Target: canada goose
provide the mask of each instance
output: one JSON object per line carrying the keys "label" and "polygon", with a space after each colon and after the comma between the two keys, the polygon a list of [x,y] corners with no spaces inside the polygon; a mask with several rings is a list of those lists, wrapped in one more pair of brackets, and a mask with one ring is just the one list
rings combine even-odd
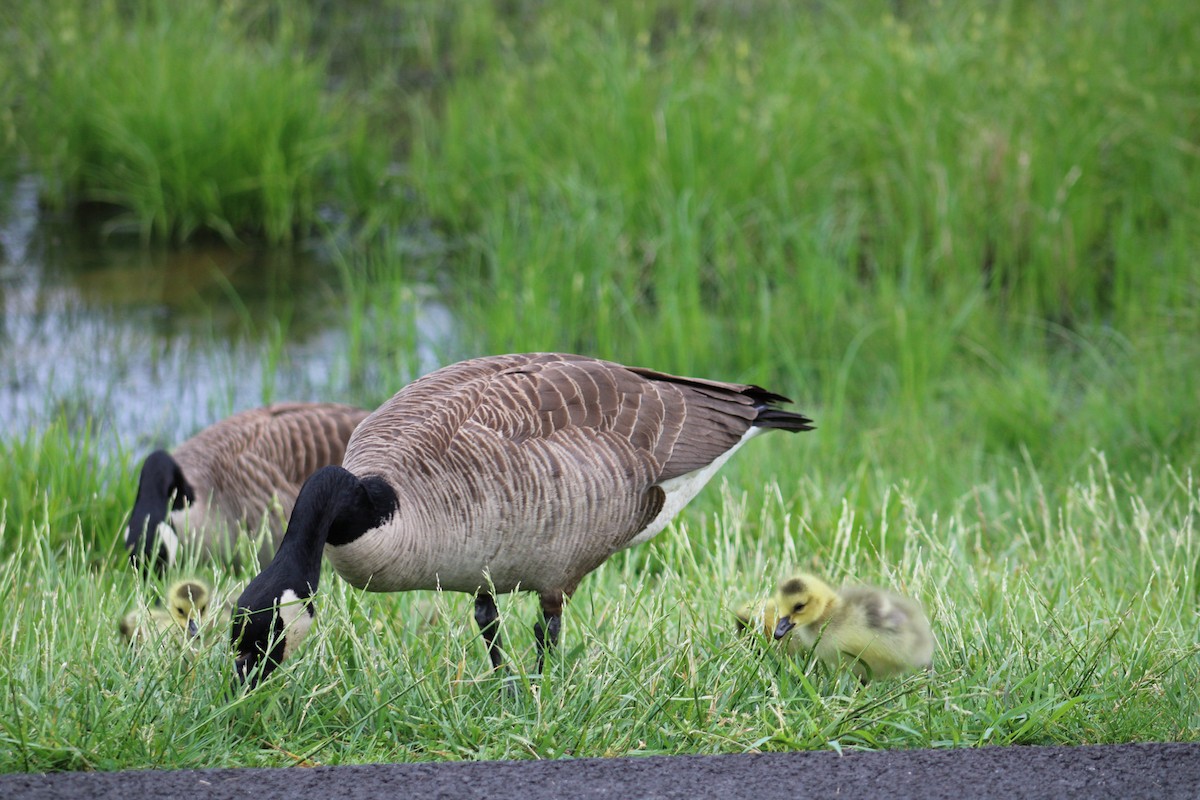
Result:
{"label": "canada goose", "polygon": [[132,564],[153,565],[161,573],[176,561],[181,536],[204,547],[205,555],[232,551],[240,526],[255,531],[266,516],[272,532],[272,542],[263,542],[262,560],[271,557],[303,481],[317,469],[340,462],[352,430],[369,412],[341,404],[317,403],[285,403],[245,411],[209,426],[178,446],[171,455],[161,450],[150,453],[142,466],[137,494],[125,539]]}
{"label": "canada goose", "polygon": [[200,627],[205,621],[211,594],[206,584],[194,577],[174,583],[167,591],[165,608],[157,606],[130,611],[122,619],[119,626],[122,636],[131,643],[141,643],[157,639],[173,629],[185,631],[189,640],[199,636]]}
{"label": "canada goose", "polygon": [[232,634],[238,678],[256,684],[293,652],[310,629],[323,551],[341,576],[356,587],[382,592],[440,588],[474,595],[475,615],[495,669],[503,662],[494,594],[523,590],[539,593],[543,618],[534,628],[540,672],[545,651],[556,644],[562,609],[582,578],[618,551],[657,535],[745,441],[767,429],[811,430],[809,418],[774,407],[788,399],[757,387],[680,377],[576,355],[539,353],[477,358],[442,368],[408,385],[368,417],[352,435],[342,467],[327,467],[314,474],[303,487],[274,561],[249,583],[236,604]]}
{"label": "canada goose", "polygon": [[852,669],[862,682],[894,675],[913,669],[931,669],[934,638],[927,618],[917,601],[879,588],[868,586],[848,586],[835,591],[817,576],[799,572],[781,582],[774,600],[768,602],[763,614],[764,625],[770,626],[774,617],[773,637],[778,640],[791,635],[788,649],[797,650],[799,645],[816,652],[817,658],[834,667],[841,661],[850,661]]}

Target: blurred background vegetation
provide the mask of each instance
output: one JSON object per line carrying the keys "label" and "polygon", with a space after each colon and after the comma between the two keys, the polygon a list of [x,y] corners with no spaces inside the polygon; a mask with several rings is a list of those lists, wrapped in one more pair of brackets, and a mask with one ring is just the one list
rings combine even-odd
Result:
{"label": "blurred background vegetation", "polygon": [[[422,370],[411,322],[415,297],[431,288],[454,316],[453,333],[438,344],[436,364],[488,352],[561,348],[688,374],[758,382],[793,396],[820,426],[801,448],[782,448],[738,469],[751,478],[802,474],[866,511],[897,481],[940,505],[995,499],[1013,471],[1035,471],[1053,494],[1103,451],[1111,468],[1136,483],[1171,463],[1188,468],[1200,453],[1200,272],[1196,256],[1200,239],[1200,7],[1188,2],[788,3],[712,0],[589,2],[92,2],[53,0],[7,5],[0,85],[3,161],[13,174],[35,174],[45,209],[101,208],[102,230],[157,246],[215,236],[231,246],[324,247],[334,324],[348,336],[323,394],[374,405]],[[272,320],[266,350],[285,345],[292,321]]]}

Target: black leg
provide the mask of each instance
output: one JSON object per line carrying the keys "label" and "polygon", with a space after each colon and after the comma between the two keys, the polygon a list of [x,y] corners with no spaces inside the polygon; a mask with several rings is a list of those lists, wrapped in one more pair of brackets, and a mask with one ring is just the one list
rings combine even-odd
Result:
{"label": "black leg", "polygon": [[543,672],[546,652],[557,646],[561,622],[561,616],[564,602],[563,593],[541,594],[541,601],[543,621],[535,624],[534,631],[537,650],[537,670],[539,674]]}
{"label": "black leg", "polygon": [[493,669],[499,669],[503,664],[502,646],[498,620],[499,616],[494,597],[488,593],[481,593],[476,596],[475,609],[475,619],[487,646]]}

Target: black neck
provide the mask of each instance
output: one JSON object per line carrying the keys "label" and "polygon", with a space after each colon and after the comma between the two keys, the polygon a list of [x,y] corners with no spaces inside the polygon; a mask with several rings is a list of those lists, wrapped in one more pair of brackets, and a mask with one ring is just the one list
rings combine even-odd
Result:
{"label": "black neck", "polygon": [[341,467],[328,466],[311,475],[302,488],[293,511],[284,537],[271,567],[280,561],[280,568],[295,576],[297,572],[302,576],[301,585],[289,587],[297,591],[306,588],[315,593],[319,581],[321,558],[326,544],[341,545],[350,543],[367,531],[385,522],[396,510],[396,495],[387,482],[377,476],[369,476],[361,479]]}
{"label": "black neck", "polygon": [[145,460],[140,473],[138,489],[126,537],[126,544],[133,554],[143,556],[150,562],[154,562],[158,555],[156,548],[156,531],[159,524],[165,521],[170,510],[181,510],[187,503],[194,502],[194,490],[186,479],[180,466],[171,455],[163,450],[152,452]]}

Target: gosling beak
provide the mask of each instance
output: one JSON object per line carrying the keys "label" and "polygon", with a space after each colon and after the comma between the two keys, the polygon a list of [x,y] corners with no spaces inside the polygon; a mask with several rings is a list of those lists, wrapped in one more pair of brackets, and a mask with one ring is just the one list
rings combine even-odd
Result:
{"label": "gosling beak", "polygon": [[795,625],[789,618],[784,617],[779,619],[773,635],[774,639],[778,640],[785,636]]}
{"label": "gosling beak", "polygon": [[196,620],[190,616],[187,622],[187,632],[189,638],[196,638],[199,634],[199,629]]}

